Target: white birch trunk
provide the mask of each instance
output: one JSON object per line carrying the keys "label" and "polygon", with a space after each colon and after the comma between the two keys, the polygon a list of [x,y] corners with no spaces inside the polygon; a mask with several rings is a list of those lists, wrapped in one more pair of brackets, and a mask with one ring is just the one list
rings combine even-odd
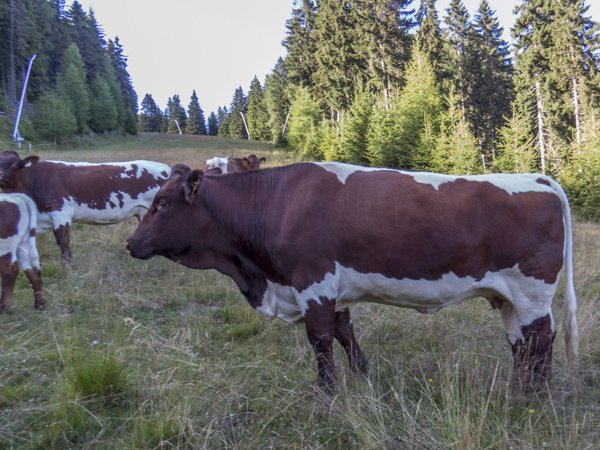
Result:
{"label": "white birch trunk", "polygon": [[540,148],[540,153],[542,174],[546,175],[546,157],[545,134],[544,118],[543,105],[541,95],[540,83],[538,79],[535,83],[536,99],[537,111],[538,133],[538,137]]}

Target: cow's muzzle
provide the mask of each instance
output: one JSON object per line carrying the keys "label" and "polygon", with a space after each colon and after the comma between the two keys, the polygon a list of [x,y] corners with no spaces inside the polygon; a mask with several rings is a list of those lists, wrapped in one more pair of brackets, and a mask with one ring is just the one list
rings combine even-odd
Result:
{"label": "cow's muzzle", "polygon": [[152,258],[153,255],[154,257],[154,253],[150,252],[146,252],[140,251],[140,249],[135,247],[129,238],[126,242],[125,247],[127,254],[137,259],[143,259],[143,260]]}

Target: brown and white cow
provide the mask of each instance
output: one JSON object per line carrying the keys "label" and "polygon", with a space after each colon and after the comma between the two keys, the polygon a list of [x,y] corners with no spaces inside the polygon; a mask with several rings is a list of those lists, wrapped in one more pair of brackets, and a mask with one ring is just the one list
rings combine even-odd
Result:
{"label": "brown and white cow", "polygon": [[258,158],[255,154],[253,154],[243,158],[221,157],[216,157],[206,160],[203,167],[203,171],[207,171],[211,169],[221,169],[221,173],[233,173],[257,170],[260,169],[260,164],[266,161],[265,157]]}
{"label": "brown and white cow", "polygon": [[38,209],[38,231],[43,233],[52,230],[61,249],[61,261],[67,265],[71,260],[70,241],[70,226],[72,222],[99,225],[107,225],[119,223],[135,215],[139,217],[145,213],[151,204],[154,196],[170,174],[170,167],[158,162],[141,160],[122,162],[98,163],[51,161],[40,161],[38,155],[31,155],[22,160],[15,151],[1,151],[0,156],[0,188],[6,193],[19,192],[24,193],[33,199]]}
{"label": "brown and white cow", "polygon": [[566,271],[564,326],[568,361],[574,363],[578,339],[572,258],[572,229],[569,203],[563,190],[553,179],[539,174],[460,176],[366,168],[336,163],[303,163],[253,172],[213,176],[178,164],[125,246],[132,257],[146,259],[158,254],[193,269],[215,269],[232,278],[248,301],[256,310],[292,323],[304,322],[309,340],[317,355],[319,379],[322,386],[334,385],[336,378],[332,353],[334,338],[343,345],[353,369],[365,372],[369,366],[354,337],[348,306],[362,301],[411,308],[427,314],[469,298],[485,296],[495,309],[499,309],[514,353],[515,365],[526,374],[526,381],[543,382],[551,377],[552,346],[556,329],[551,307],[563,266]]}
{"label": "brown and white cow", "polygon": [[36,244],[36,231],[37,209],[33,201],[27,195],[15,193],[17,194],[0,194],[0,271],[2,291],[0,299],[0,312],[7,310],[11,305],[13,293],[20,265],[29,279],[34,291],[34,309],[41,309],[46,302],[41,277],[41,270],[38,251]]}

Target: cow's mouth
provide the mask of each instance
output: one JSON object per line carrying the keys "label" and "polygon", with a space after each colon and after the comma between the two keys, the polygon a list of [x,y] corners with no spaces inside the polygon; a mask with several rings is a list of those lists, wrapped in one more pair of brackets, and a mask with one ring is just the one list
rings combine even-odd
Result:
{"label": "cow's mouth", "polygon": [[126,243],[125,248],[128,255],[132,257],[137,259],[146,260],[151,259],[154,255],[155,257],[156,252],[151,251],[147,252],[143,252],[138,249],[134,249],[129,240]]}

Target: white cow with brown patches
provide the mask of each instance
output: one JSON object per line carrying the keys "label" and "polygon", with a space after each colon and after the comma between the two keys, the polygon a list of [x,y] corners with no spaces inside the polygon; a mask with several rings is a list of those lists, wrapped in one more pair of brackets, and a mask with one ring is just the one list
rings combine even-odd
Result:
{"label": "white cow with brown patches", "polygon": [[36,154],[21,159],[15,151],[1,151],[0,156],[0,187],[5,192],[18,192],[25,193],[34,200],[39,211],[38,231],[43,233],[53,229],[57,243],[61,249],[61,260],[65,265],[71,261],[70,240],[70,224],[74,222],[97,225],[107,225],[119,223],[133,216],[141,216],[146,212],[160,187],[168,177],[171,170],[169,166],[158,162],[141,160],[121,162],[95,163],[55,161],[40,161]]}
{"label": "white cow with brown patches", "polygon": [[14,288],[20,265],[31,283],[34,293],[34,307],[39,310],[46,302],[42,284],[39,256],[36,244],[36,223],[37,209],[33,201],[25,194],[16,194],[0,194],[0,271],[2,290],[0,301],[0,312],[7,310],[11,305]]}
{"label": "white cow with brown patches", "polygon": [[337,163],[303,163],[245,173],[214,175],[177,164],[126,246],[130,255],[142,259],[160,255],[194,269],[215,269],[233,279],[250,304],[260,312],[293,323],[305,323],[308,338],[317,355],[319,380],[324,387],[336,382],[332,342],[337,339],[346,351],[352,368],[364,372],[369,366],[354,336],[348,307],[361,302],[373,302],[430,313],[471,297],[484,297],[500,312],[514,353],[515,366],[524,372],[526,380],[542,386],[551,376],[552,347],[556,331],[551,305],[564,267],[565,273],[564,329],[568,361],[573,365],[577,352],[577,303],[574,289],[572,228],[569,204],[563,188],[551,178],[537,174],[510,175],[456,176],[360,167]]}
{"label": "white cow with brown patches", "polygon": [[255,154],[253,154],[242,158],[224,157],[215,157],[206,160],[203,166],[203,171],[207,171],[211,169],[220,169],[222,174],[229,173],[234,173],[257,170],[260,169],[260,164],[266,161],[265,157],[258,158]]}

